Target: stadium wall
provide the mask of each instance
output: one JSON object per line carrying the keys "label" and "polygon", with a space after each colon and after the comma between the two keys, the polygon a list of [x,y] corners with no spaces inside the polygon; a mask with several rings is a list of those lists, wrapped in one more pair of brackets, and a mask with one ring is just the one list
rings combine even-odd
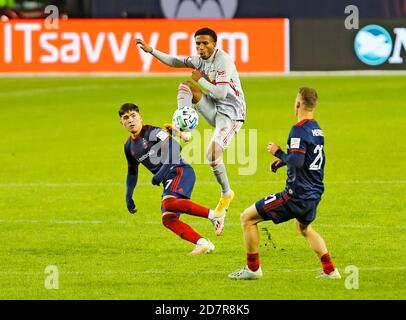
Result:
{"label": "stadium wall", "polygon": [[357,6],[363,18],[393,18],[406,17],[406,0],[289,0],[198,0],[117,0],[113,1],[109,0],[87,0],[90,4],[90,9],[91,17],[104,18],[118,18],[122,17],[139,18],[269,18],[274,17],[303,18],[311,18],[315,19],[326,18],[345,18],[344,8],[348,5]]}
{"label": "stadium wall", "polygon": [[285,74],[291,71],[327,71],[358,70],[377,71],[406,70],[406,21],[402,19],[362,19],[358,29],[345,29],[344,19],[297,19],[275,18],[273,19],[214,19],[210,20],[172,19],[72,19],[65,21],[59,21],[58,29],[47,28],[45,20],[13,20],[0,22],[0,74],[57,74],[61,73],[90,74],[127,74],[131,73],[146,74],[154,74],[188,72],[188,69],[175,69],[164,65],[137,47],[134,42],[135,37],[142,37],[155,48],[173,55],[187,56],[195,53],[193,34],[200,27],[209,26],[216,30],[219,36],[218,45],[231,55],[241,73],[270,74]]}
{"label": "stadium wall", "polygon": [[291,21],[291,70],[298,71],[358,70],[406,70],[406,19],[361,19],[358,29],[345,29],[344,19],[331,19],[307,20],[297,19]]}

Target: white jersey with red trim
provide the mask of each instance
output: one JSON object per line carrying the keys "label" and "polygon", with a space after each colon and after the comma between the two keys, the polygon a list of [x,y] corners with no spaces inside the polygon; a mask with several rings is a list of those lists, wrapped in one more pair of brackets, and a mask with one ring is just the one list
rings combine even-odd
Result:
{"label": "white jersey with red trim", "polygon": [[190,56],[184,59],[184,64],[190,68],[194,68],[200,71],[206,80],[215,85],[227,85],[227,93],[225,99],[218,99],[212,94],[210,94],[215,100],[217,111],[227,116],[233,120],[244,121],[246,116],[246,106],[245,99],[238,73],[234,62],[230,56],[227,53],[220,49],[216,49],[210,57],[205,60],[198,56]]}

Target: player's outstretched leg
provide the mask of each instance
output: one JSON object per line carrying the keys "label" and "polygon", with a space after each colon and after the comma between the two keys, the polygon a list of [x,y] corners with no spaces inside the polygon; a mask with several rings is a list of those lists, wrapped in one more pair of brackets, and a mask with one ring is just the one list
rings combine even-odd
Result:
{"label": "player's outstretched leg", "polygon": [[[213,100],[209,95],[202,92],[201,89],[192,82],[188,80],[181,85],[187,86],[193,95],[192,99],[192,103],[198,113],[205,119],[207,123],[214,127],[215,127],[215,122],[217,113],[217,109],[215,104]],[[187,93],[183,90],[180,92],[181,96],[180,97],[178,93],[178,98],[182,98],[183,93]],[[188,94],[187,99],[179,99],[182,100],[186,100],[188,103],[190,98]],[[178,104],[180,103],[178,99]]]}
{"label": "player's outstretched leg", "polygon": [[193,106],[192,105],[193,94],[189,86],[185,83],[181,83],[178,87],[177,98],[177,104],[178,108],[189,107]]}
{"label": "player's outstretched leg", "polygon": [[185,240],[194,243],[196,247],[189,253],[195,255],[195,254],[210,253],[215,249],[214,244],[193,230],[193,228],[187,224],[179,220],[179,216],[175,213],[169,212],[165,212],[162,217],[162,221],[164,226]]}
{"label": "player's outstretched leg", "polygon": [[165,211],[172,212],[179,212],[186,213],[192,215],[210,219],[215,227],[215,231],[216,235],[220,235],[222,233],[224,226],[224,218],[225,210],[222,215],[217,216],[219,217],[215,217],[214,211],[206,207],[200,205],[188,199],[180,199],[173,197],[165,197],[162,202],[162,207]]}
{"label": "player's outstretched leg", "polygon": [[315,278],[339,279],[342,278],[337,268],[335,268],[332,260],[329,254],[324,240],[319,233],[318,233],[312,228],[310,224],[307,225],[303,224],[296,220],[296,226],[298,231],[305,237],[308,242],[310,246],[320,259],[323,269],[322,273]]}

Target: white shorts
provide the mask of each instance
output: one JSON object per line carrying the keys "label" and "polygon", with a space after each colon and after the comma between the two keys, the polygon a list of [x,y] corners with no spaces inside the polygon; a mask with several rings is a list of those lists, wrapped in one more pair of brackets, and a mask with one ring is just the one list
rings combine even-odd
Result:
{"label": "white shorts", "polygon": [[216,107],[214,98],[207,94],[203,93],[201,99],[196,106],[196,109],[201,116],[212,126],[215,127],[215,131],[212,137],[211,142],[215,142],[221,146],[224,151],[229,145],[232,139],[242,126],[244,122],[240,121],[231,120],[228,116],[218,112]]}
{"label": "white shorts", "polygon": [[231,141],[235,134],[239,131],[243,124],[243,122],[241,121],[232,120],[227,116],[217,112],[215,122],[216,126],[215,127],[215,131],[212,137],[211,142],[215,142],[221,146],[224,151],[229,145]]}

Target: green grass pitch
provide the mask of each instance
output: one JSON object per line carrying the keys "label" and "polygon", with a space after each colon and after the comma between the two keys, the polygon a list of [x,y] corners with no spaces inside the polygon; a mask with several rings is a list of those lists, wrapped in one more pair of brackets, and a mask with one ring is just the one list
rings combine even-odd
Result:
{"label": "green grass pitch", "polygon": [[[124,202],[126,167],[123,145],[128,135],[119,123],[117,111],[122,102],[133,102],[140,105],[145,124],[160,125],[169,121],[176,106],[176,92],[178,83],[187,77],[151,78],[0,78],[0,299],[245,299],[406,299],[406,143],[406,76],[363,76],[293,77],[242,77],[247,103],[247,120],[243,128],[257,130],[257,169],[254,175],[240,176],[237,171],[244,165],[230,164],[227,168],[236,197],[229,210],[223,235],[216,237],[208,220],[184,215],[183,219],[216,244],[216,250],[210,255],[188,256],[193,245],[181,239],[162,226],[160,208],[161,187],[150,185],[151,174],[142,167],[134,198],[139,210],[135,216],[128,213]],[[314,279],[320,269],[320,263],[303,238],[295,230],[293,221],[277,226],[267,222],[260,224],[269,228],[273,242],[265,246],[266,235],[261,231],[260,253],[264,276],[260,281],[230,281],[226,275],[245,264],[245,254],[239,216],[244,209],[262,197],[283,190],[286,174],[285,168],[274,174],[267,171],[271,158],[265,149],[270,139],[284,147],[289,130],[296,121],[293,111],[294,99],[299,86],[312,86],[318,90],[320,99],[316,117],[324,131],[326,142],[325,191],[314,226],[325,239],[335,263],[344,279],[336,281]],[[217,204],[220,190],[207,164],[194,164],[197,179],[192,200],[212,208]],[[59,271],[59,288],[55,290],[45,289],[45,267],[55,264]],[[348,266],[355,266],[359,269],[358,288],[348,289],[345,284],[356,284],[345,271]],[[201,118],[198,132],[210,128]]]}

